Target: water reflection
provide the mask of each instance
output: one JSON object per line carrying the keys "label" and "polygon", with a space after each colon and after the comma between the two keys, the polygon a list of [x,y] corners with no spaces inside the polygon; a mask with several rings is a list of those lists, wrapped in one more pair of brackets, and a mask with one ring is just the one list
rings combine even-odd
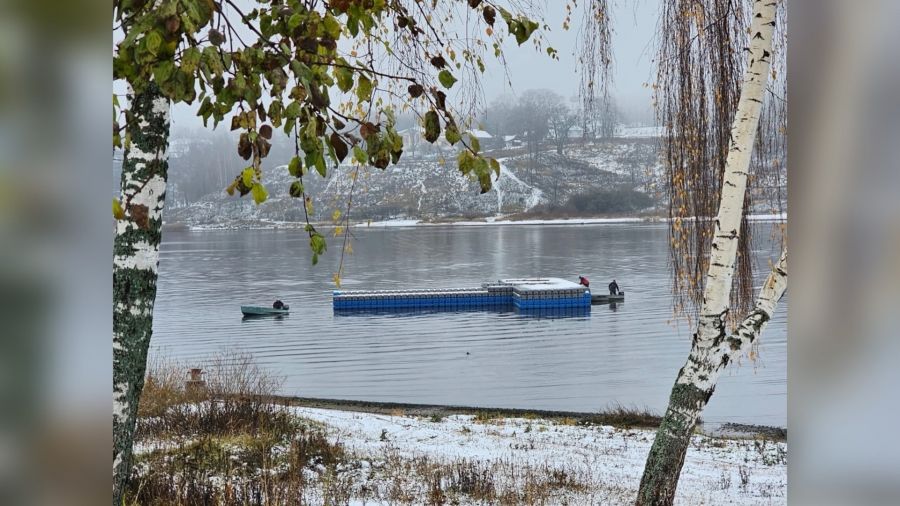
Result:
{"label": "water reflection", "polygon": [[[443,227],[355,230],[354,252],[345,266],[344,286],[369,289],[443,288],[469,286],[496,279],[543,276],[576,280],[582,274],[601,286],[614,278],[627,288],[629,302],[594,306],[588,314],[529,314],[512,311],[477,311],[347,314],[334,312],[331,303],[332,277],[338,257],[328,252],[314,268],[309,262],[308,241],[301,230],[170,232],[163,237],[152,351],[195,363],[224,347],[252,352],[263,366],[285,378],[283,392],[295,395],[363,400],[593,411],[613,403],[664,409],[674,378],[689,352],[691,328],[672,320],[665,226],[648,224],[587,226]],[[786,298],[761,339],[759,361],[745,360],[725,373],[703,419],[775,425],[786,424]],[[265,304],[278,298],[292,305],[291,315],[240,320],[240,305]],[[767,231],[759,231],[755,243],[760,284],[771,257]]]}

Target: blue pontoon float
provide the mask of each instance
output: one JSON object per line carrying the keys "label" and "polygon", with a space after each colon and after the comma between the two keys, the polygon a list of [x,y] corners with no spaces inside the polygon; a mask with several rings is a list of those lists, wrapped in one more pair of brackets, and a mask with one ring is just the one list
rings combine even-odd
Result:
{"label": "blue pontoon float", "polygon": [[481,288],[456,288],[432,289],[353,291],[333,290],[333,309],[338,310],[383,310],[456,309],[484,309],[510,307],[520,310],[547,310],[584,309],[589,311],[591,304],[591,294],[589,289],[577,283],[557,278],[522,278],[520,279],[508,279],[482,284]]}

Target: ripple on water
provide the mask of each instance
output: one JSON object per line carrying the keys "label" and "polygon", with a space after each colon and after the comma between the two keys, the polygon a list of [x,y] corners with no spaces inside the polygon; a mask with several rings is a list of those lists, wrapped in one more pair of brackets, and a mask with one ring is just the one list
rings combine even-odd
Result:
{"label": "ripple on water", "polygon": [[[593,307],[588,317],[536,318],[509,312],[481,311],[336,316],[331,309],[331,278],[337,259],[326,254],[318,266],[311,267],[305,244],[293,230],[166,232],[162,249],[152,352],[195,363],[222,349],[250,351],[265,368],[285,378],[285,394],[379,401],[458,404],[585,411],[618,403],[663,410],[674,378],[690,347],[690,329],[672,324],[667,264],[666,229],[656,224],[613,225],[526,227],[444,227],[354,231],[359,236],[345,267],[344,285],[377,289],[468,286],[495,279],[541,275],[574,278],[585,274],[600,291],[614,276],[628,296],[626,304]],[[703,419],[774,425],[786,425],[786,299],[764,334],[756,364],[747,359],[725,374]],[[239,305],[250,303],[268,305],[277,297],[291,305],[291,314],[281,318],[241,319]],[[767,233],[757,233],[757,265],[768,265]]]}

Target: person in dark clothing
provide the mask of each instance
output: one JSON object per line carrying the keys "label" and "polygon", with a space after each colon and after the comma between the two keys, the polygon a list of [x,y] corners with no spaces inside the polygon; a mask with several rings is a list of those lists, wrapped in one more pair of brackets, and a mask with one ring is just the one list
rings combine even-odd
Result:
{"label": "person in dark clothing", "polygon": [[276,300],[273,304],[273,308],[276,309],[284,309],[285,306],[282,301],[278,300]]}
{"label": "person in dark clothing", "polygon": [[582,276],[579,276],[579,284],[580,284],[586,287],[589,287],[589,281],[586,277]]}
{"label": "person in dark clothing", "polygon": [[608,288],[609,286],[610,295],[617,295],[619,292],[619,287],[615,280],[614,280],[609,284]]}

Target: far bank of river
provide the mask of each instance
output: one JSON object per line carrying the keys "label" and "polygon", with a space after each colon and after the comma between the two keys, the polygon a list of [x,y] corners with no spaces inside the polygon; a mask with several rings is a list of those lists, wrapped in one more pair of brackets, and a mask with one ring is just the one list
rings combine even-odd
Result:
{"label": "far bank of river", "polygon": [[[378,228],[410,227],[423,226],[473,226],[578,225],[588,225],[630,223],[667,223],[667,217],[651,216],[592,217],[579,218],[575,217],[563,218],[513,218],[500,216],[486,218],[479,220],[443,220],[433,221],[417,219],[401,218],[385,220],[371,220],[353,223],[353,227]],[[256,220],[213,224],[191,225],[180,223],[164,223],[164,230],[220,230],[243,229],[265,230],[274,229],[301,229],[306,226],[306,222],[262,221]],[[787,221],[786,213],[780,214],[758,214],[748,215],[748,220],[754,222],[766,222]],[[314,223],[315,227],[334,227],[332,222]]]}

